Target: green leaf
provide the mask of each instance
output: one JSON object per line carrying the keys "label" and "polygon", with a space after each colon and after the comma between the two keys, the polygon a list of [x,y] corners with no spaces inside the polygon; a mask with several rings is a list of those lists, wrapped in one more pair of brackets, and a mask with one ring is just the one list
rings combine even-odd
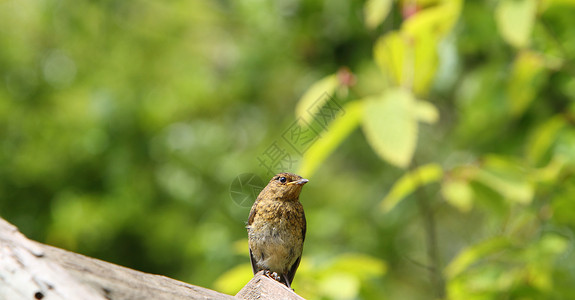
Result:
{"label": "green leaf", "polygon": [[385,19],[388,15],[392,5],[393,0],[367,0],[364,6],[364,16],[366,24],[369,29],[373,29],[380,25]]}
{"label": "green leaf", "polygon": [[334,262],[325,270],[329,273],[348,273],[363,280],[367,279],[370,277],[381,276],[386,272],[387,266],[385,262],[374,257],[363,254],[355,253],[347,253],[338,256]]}
{"label": "green leaf", "polygon": [[382,201],[381,206],[384,212],[389,212],[402,200],[418,188],[426,184],[439,181],[443,175],[443,169],[437,164],[429,164],[420,167],[402,176],[392,187],[389,193]]}
{"label": "green leaf", "polygon": [[222,274],[214,283],[215,289],[222,293],[231,294],[235,294],[242,289],[245,284],[253,277],[252,269],[250,264],[247,263],[238,265]]}
{"label": "green leaf", "polygon": [[349,253],[338,256],[326,269],[321,271],[315,270],[315,277],[321,278],[319,285],[323,293],[333,299],[352,299],[357,298],[360,288],[365,281],[374,277],[382,276],[385,272],[387,267],[384,261],[364,254]]}
{"label": "green leaf", "polygon": [[471,210],[473,203],[473,191],[468,182],[464,180],[458,179],[452,180],[447,180],[442,183],[442,187],[441,192],[446,201],[453,206],[462,212],[467,212]]}
{"label": "green leaf", "polygon": [[417,125],[415,100],[410,92],[404,89],[399,88],[387,91],[379,97],[370,98],[366,100],[364,114],[363,128],[369,143],[376,153],[383,159],[396,166],[404,168],[408,166],[411,161],[416,146],[417,136]]}
{"label": "green leaf", "polygon": [[491,188],[502,195],[506,199],[512,202],[527,204],[531,202],[534,192],[534,188],[528,177],[527,170],[522,169],[520,164],[518,164],[502,157],[492,155],[485,158],[484,166],[475,174],[475,180]]}
{"label": "green leaf", "polygon": [[428,93],[430,87],[438,67],[438,58],[437,47],[442,38],[451,30],[459,15],[461,5],[459,1],[448,1],[443,4],[435,7],[422,10],[405,21],[400,32],[393,31],[385,35],[378,40],[374,48],[374,57],[379,67],[386,76],[390,78],[394,85],[412,89],[416,95],[424,95]]}
{"label": "green leaf", "polygon": [[566,123],[564,117],[561,115],[556,115],[537,127],[534,132],[529,139],[526,151],[527,158],[531,164],[536,164],[540,161],[550,148],[553,143],[556,139],[557,135],[561,129],[565,127]]}
{"label": "green leaf", "polygon": [[363,107],[364,103],[361,101],[351,101],[343,107],[344,114],[336,118],[329,126],[327,130],[323,133],[321,138],[316,141],[305,153],[303,157],[302,163],[298,172],[303,176],[310,178],[317,169],[333,151],[358,125],[363,115]]}
{"label": "green leaf", "polygon": [[539,183],[547,183],[551,184],[555,183],[560,173],[563,169],[566,164],[565,159],[559,155],[555,155],[547,165],[541,168],[535,169],[532,171],[531,178]]}
{"label": "green leaf", "polygon": [[439,112],[435,106],[431,103],[427,101],[416,101],[416,108],[415,106],[416,111],[417,119],[422,122],[432,124],[436,123],[439,118]]}
{"label": "green leaf", "polygon": [[537,77],[544,69],[544,62],[542,57],[535,53],[528,51],[521,51],[515,60],[509,83],[507,87],[507,93],[510,103],[511,113],[516,116],[521,115],[529,106],[534,99],[539,90],[539,86],[536,81]]}
{"label": "green leaf", "polygon": [[417,36],[429,36],[438,41],[449,33],[455,24],[459,16],[461,8],[461,1],[457,0],[445,1],[440,5],[435,6],[419,11],[418,13],[406,20],[402,26],[402,32],[414,37]]}
{"label": "green leaf", "polygon": [[233,249],[235,254],[239,255],[243,255],[248,256],[248,251],[245,250],[249,248],[249,243],[247,238],[243,239],[241,239],[233,243]]}
{"label": "green leaf", "polygon": [[504,40],[511,45],[517,48],[524,48],[528,46],[531,34],[535,21],[537,5],[537,0],[501,0],[497,6],[495,16],[499,31]]}
{"label": "green leaf", "polygon": [[575,193],[575,186],[571,185],[566,187],[564,191],[560,191],[555,197],[554,195],[551,205],[553,213],[553,222],[562,225],[575,226],[575,201],[573,201],[573,196]]}
{"label": "green leaf", "polygon": [[510,241],[504,237],[496,237],[463,250],[460,254],[456,256],[450,264],[446,267],[445,272],[447,278],[452,279],[460,274],[477,261],[489,255],[503,250],[511,245]]}
{"label": "green leaf", "polygon": [[557,234],[549,233],[542,237],[539,241],[539,249],[542,256],[547,257],[563,253],[570,245],[569,244],[573,240],[568,241],[563,237]]}
{"label": "green leaf", "polygon": [[410,84],[413,90],[416,95],[427,95],[438,68],[439,62],[439,57],[437,52],[437,48],[439,41],[436,37],[423,35],[415,38],[413,49],[414,53],[412,61],[408,64],[410,65],[409,76]]}
{"label": "green leaf", "polygon": [[361,285],[358,278],[346,273],[330,273],[329,275],[321,279],[318,285],[319,290],[326,296],[330,299],[356,299],[359,293]]}
{"label": "green leaf", "polygon": [[429,91],[431,85],[435,76],[439,65],[438,46],[442,39],[450,32],[458,18],[461,5],[460,1],[457,0],[453,1],[446,1],[441,5],[436,6],[422,10],[405,21],[401,30],[405,49],[409,51],[403,64],[405,68],[402,80],[402,86],[411,87],[416,95],[426,95]]}
{"label": "green leaf", "polygon": [[299,101],[296,107],[296,117],[305,124],[311,124],[315,116],[323,106],[334,94],[339,85],[339,81],[336,74],[332,74],[316,82],[307,90]]}
{"label": "green leaf", "polygon": [[575,129],[571,126],[567,126],[569,127],[564,127],[564,130],[561,130],[557,135],[553,149],[553,155],[560,158],[565,161],[567,165],[571,166],[575,165],[575,151],[572,150],[575,149]]}
{"label": "green leaf", "polygon": [[382,73],[391,80],[394,85],[399,86],[403,83],[405,64],[405,59],[407,51],[403,36],[396,31],[392,31],[381,37],[377,41],[374,48],[374,54],[375,60]]}
{"label": "green leaf", "polygon": [[404,33],[390,32],[378,40],[374,48],[374,54],[377,65],[387,77],[391,79],[393,85],[411,89],[417,94],[421,95],[427,92],[434,76],[438,65],[438,57],[436,49],[437,45],[437,41],[430,36],[423,35],[414,37]]}

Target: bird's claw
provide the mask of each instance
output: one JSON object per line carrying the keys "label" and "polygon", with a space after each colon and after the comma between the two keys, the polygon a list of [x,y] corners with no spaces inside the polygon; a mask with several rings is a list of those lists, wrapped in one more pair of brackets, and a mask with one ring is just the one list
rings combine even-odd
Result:
{"label": "bird's claw", "polygon": [[277,281],[281,282],[281,279],[280,275],[277,274],[277,272],[270,272],[269,270],[265,270],[264,273],[264,275],[268,277]]}

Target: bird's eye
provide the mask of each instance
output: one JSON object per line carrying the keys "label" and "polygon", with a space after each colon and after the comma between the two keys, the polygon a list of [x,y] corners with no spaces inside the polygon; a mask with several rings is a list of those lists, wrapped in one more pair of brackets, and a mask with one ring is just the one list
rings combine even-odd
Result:
{"label": "bird's eye", "polygon": [[287,181],[286,177],[280,177],[279,180],[281,183],[286,183]]}

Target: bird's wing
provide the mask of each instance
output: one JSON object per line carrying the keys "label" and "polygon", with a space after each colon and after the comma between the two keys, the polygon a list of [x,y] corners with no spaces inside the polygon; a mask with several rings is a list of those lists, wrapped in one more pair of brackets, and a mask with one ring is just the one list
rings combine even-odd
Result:
{"label": "bird's wing", "polygon": [[247,223],[247,225],[251,225],[253,222],[256,212],[256,208],[259,202],[257,198],[253,205],[250,211]]}
{"label": "bird's wing", "polygon": [[305,240],[307,227],[305,213],[302,208],[303,225],[302,230],[302,244]]}
{"label": "bird's wing", "polygon": [[296,271],[300,263],[301,257],[301,255],[300,255],[291,267],[287,274],[286,275],[287,278],[286,278],[289,284],[290,287],[292,283],[295,276]]}
{"label": "bird's wing", "polygon": [[[286,275],[288,281],[290,286],[295,276],[296,271],[299,266],[301,259],[301,253],[300,255],[293,264],[290,269]],[[305,214],[302,209],[303,224],[302,229],[302,245],[305,240],[306,232],[306,221]]]}
{"label": "bird's wing", "polygon": [[259,270],[257,269],[257,265],[251,249],[249,249],[250,259],[251,264],[253,273],[255,275]]}

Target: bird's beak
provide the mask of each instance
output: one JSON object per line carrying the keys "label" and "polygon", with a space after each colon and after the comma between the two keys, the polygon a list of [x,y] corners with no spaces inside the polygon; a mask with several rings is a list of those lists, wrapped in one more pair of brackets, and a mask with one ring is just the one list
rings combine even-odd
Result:
{"label": "bird's beak", "polygon": [[306,179],[299,179],[301,180],[294,181],[289,183],[289,185],[303,185],[305,184],[310,180]]}

